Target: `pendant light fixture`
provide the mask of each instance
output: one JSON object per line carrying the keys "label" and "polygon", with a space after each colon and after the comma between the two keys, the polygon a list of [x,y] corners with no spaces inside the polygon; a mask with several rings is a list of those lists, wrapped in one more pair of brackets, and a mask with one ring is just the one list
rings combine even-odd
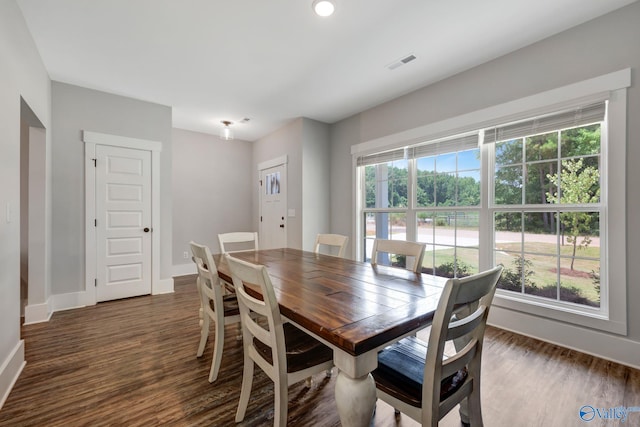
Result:
{"label": "pendant light fixture", "polygon": [[335,1],[323,0],[313,0],[312,7],[314,11],[318,16],[325,17],[332,15],[335,10]]}
{"label": "pendant light fixture", "polygon": [[230,121],[224,120],[220,122],[225,126],[220,130],[220,138],[224,140],[232,140],[233,138],[233,132],[231,128],[230,127],[233,123]]}

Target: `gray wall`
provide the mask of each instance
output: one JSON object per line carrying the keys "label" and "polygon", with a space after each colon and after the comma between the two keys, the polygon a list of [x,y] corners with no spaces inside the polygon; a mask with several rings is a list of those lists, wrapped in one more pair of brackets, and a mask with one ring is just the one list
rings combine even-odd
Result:
{"label": "gray wall", "polygon": [[164,106],[57,82],[52,82],[53,165],[53,244],[52,293],[60,294],[85,291],[85,234],[84,143],[81,138],[83,130],[162,142],[160,189],[160,228],[160,272],[161,280],[172,277],[171,243],[172,239],[171,162],[172,151],[171,142],[171,107]]}
{"label": "gray wall", "polygon": [[[311,250],[317,234],[330,232],[330,163],[330,128],[327,124],[306,118],[298,118],[269,135],[253,143],[253,182],[258,182],[258,165],[263,162],[287,155],[288,159],[287,174],[287,208],[296,210],[295,217],[287,217],[287,247]],[[256,184],[252,189],[254,229],[258,230],[259,201]]]}
{"label": "gray wall", "polygon": [[[51,91],[49,78],[19,9],[14,1],[0,1],[0,184],[0,370],[0,400],[4,396],[23,359],[24,355],[20,340],[20,224],[23,219],[20,210],[20,143],[21,95],[45,128],[50,129],[51,117]],[[50,234],[50,215],[51,197],[48,191],[46,205],[47,215],[46,232]],[[49,282],[48,271],[45,278],[47,282],[41,294],[48,295]],[[47,150],[50,150],[50,133],[47,131]],[[7,219],[7,206],[12,213]],[[50,264],[45,258],[45,267]],[[50,257],[48,252],[44,258]]]}
{"label": "gray wall", "polygon": [[302,217],[303,213],[302,206],[302,145],[303,125],[304,119],[300,118],[294,120],[285,126],[253,143],[253,153],[251,177],[254,184],[251,188],[252,194],[253,230],[259,231],[259,211],[258,188],[259,174],[258,167],[260,163],[288,155],[287,178],[287,208],[296,210],[296,217],[287,217],[287,247],[302,249]]}
{"label": "gray wall", "polygon": [[328,233],[330,229],[330,157],[329,128],[327,124],[309,119],[303,119],[302,152],[303,159],[302,166],[302,186],[303,210],[302,214],[303,250],[312,250],[318,233]]}
{"label": "gray wall", "polygon": [[352,157],[350,151],[351,145],[361,142],[360,115],[356,115],[331,126],[331,148],[330,152],[331,157],[330,203],[331,209],[330,218],[331,232],[346,235],[350,238],[346,254],[350,258],[357,259],[355,252],[353,221],[354,212],[353,175]]}
{"label": "gray wall", "polygon": [[[331,223],[333,231],[354,235],[351,210],[353,205],[352,186],[344,185],[345,180],[351,181],[352,169],[350,151],[352,145],[510,101],[629,67],[632,67],[632,85],[628,91],[627,168],[627,205],[628,327],[630,340],[621,341],[615,336],[589,331],[584,334],[602,343],[617,340],[622,344],[636,348],[640,340],[640,310],[635,309],[640,303],[640,286],[636,285],[635,263],[640,249],[640,216],[635,214],[640,208],[640,195],[635,186],[640,180],[640,168],[633,166],[640,162],[640,121],[634,119],[640,116],[640,93],[635,76],[640,66],[640,2],[629,6],[447,79],[371,109],[332,126],[332,142]],[[606,349],[598,349],[596,343],[592,347],[583,340],[581,349],[600,355]],[[511,329],[524,331],[526,325],[514,323]],[[640,364],[637,354],[628,356],[636,365]],[[546,322],[548,330],[557,327],[558,323]],[[536,317],[528,316],[527,322],[537,322]]]}
{"label": "gray wall", "polygon": [[[252,143],[240,140],[225,141],[211,135],[173,128],[173,161],[172,182],[173,204],[173,245],[172,260],[174,266],[185,264],[193,265],[190,259],[191,253],[188,245],[191,240],[208,245],[213,253],[219,252],[217,234],[227,232],[249,230],[253,229],[252,200]],[[183,254],[186,250],[189,254],[189,259],[184,259]]]}

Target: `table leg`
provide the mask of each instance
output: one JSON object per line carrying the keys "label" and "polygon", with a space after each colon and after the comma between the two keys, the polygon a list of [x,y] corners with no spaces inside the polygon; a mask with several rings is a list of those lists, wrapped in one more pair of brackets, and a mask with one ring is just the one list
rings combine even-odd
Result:
{"label": "table leg", "polygon": [[335,390],[335,398],[342,426],[345,427],[366,427],[370,425],[377,400],[375,382],[371,374],[358,378],[351,378],[342,371],[340,371],[337,376]]}

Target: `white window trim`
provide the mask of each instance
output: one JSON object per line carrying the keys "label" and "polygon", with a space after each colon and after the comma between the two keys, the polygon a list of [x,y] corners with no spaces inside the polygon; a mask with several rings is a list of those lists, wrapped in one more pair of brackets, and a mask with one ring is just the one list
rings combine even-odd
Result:
{"label": "white window trim", "polygon": [[[357,157],[427,141],[519,120],[546,112],[555,111],[599,100],[608,99],[608,140],[603,146],[603,155],[607,162],[603,165],[607,188],[605,233],[600,239],[609,262],[602,265],[601,276],[608,278],[605,293],[601,295],[602,309],[591,315],[588,309],[571,311],[567,306],[530,298],[509,292],[499,291],[494,300],[495,306],[591,328],[623,335],[627,335],[626,214],[626,88],[631,87],[631,68],[614,72],[505,103],[351,146],[354,192],[354,228],[356,236],[354,250],[358,260],[361,253],[361,201],[359,195],[364,182],[357,172]],[[485,218],[481,231],[481,244],[487,238],[489,219]],[[480,268],[486,268],[492,255],[480,258]],[[486,207],[487,195],[481,194],[482,199],[481,206]],[[482,162],[487,162],[486,149],[482,149]]]}

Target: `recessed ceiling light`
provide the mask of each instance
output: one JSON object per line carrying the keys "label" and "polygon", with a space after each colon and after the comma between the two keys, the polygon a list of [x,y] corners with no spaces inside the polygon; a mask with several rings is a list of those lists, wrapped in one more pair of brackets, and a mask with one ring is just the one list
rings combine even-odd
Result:
{"label": "recessed ceiling light", "polygon": [[313,0],[312,7],[316,14],[322,17],[326,17],[332,15],[335,10],[335,5],[333,1],[325,0]]}

